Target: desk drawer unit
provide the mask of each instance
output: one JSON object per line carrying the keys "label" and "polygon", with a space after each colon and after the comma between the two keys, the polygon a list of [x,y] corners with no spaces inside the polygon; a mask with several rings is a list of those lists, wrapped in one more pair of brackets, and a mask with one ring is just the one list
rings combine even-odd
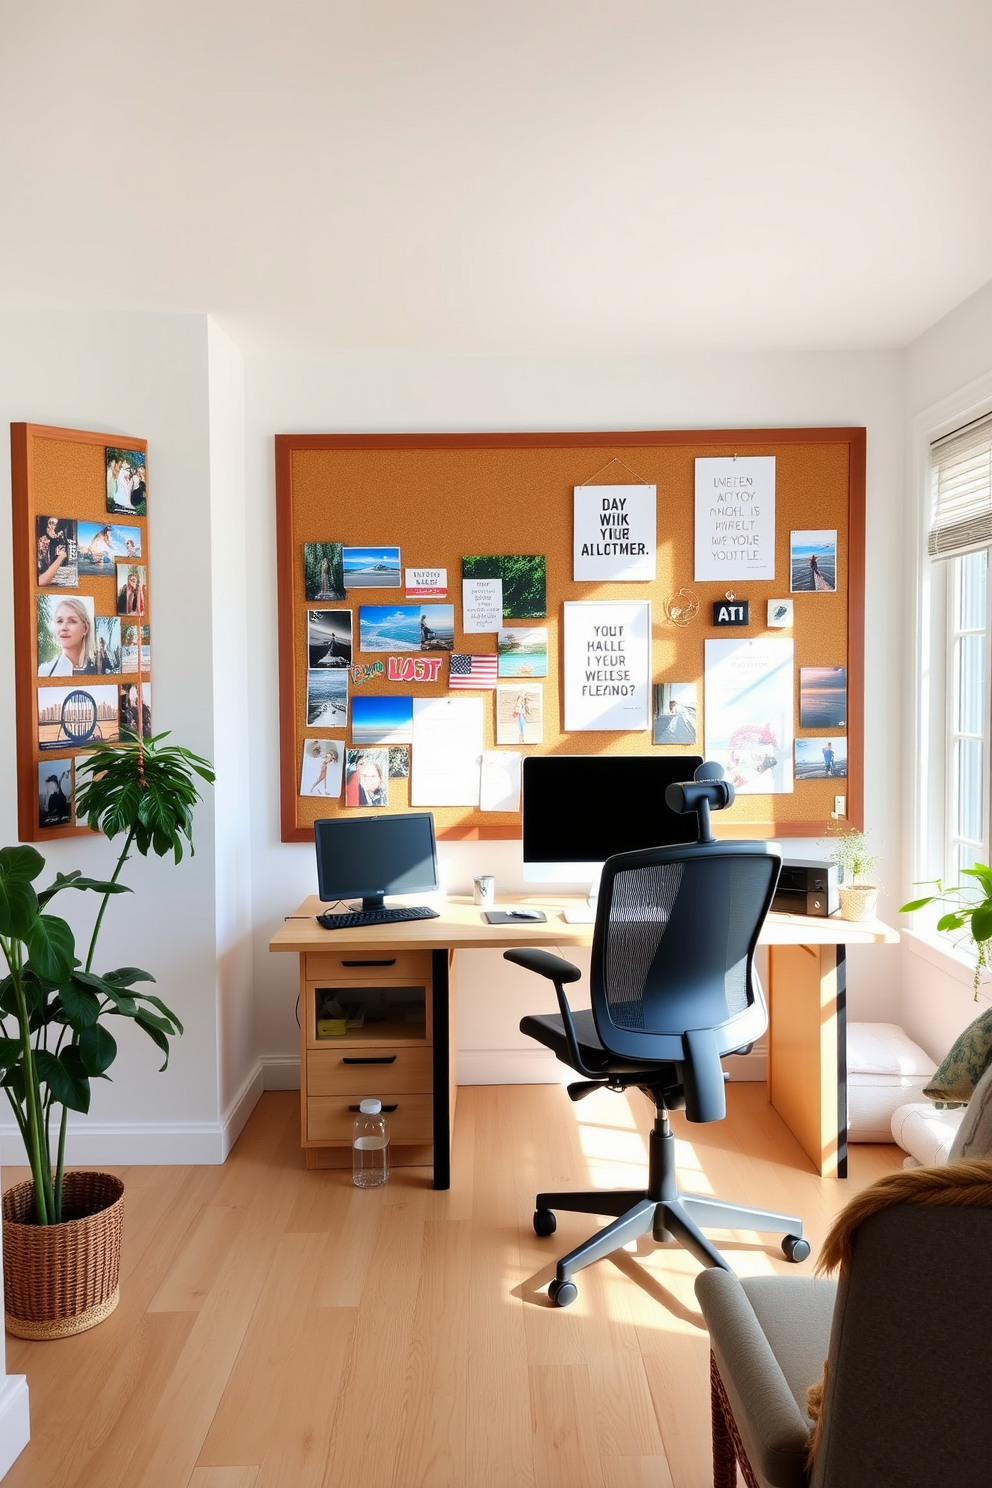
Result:
{"label": "desk drawer unit", "polygon": [[320,981],[346,986],[351,983],[371,981],[389,981],[429,983],[431,974],[431,953],[426,951],[377,951],[345,949],[339,952],[332,951],[310,952],[305,956],[305,980]]}
{"label": "desk drawer unit", "polygon": [[[407,1093],[397,1092],[383,1098],[383,1107],[389,1122],[390,1145],[414,1142],[423,1143],[432,1141],[432,1096],[430,1092]],[[357,1096],[309,1096],[307,1100],[307,1137],[310,1142],[325,1143],[346,1143],[350,1147],[358,1103]]]}
{"label": "desk drawer unit", "polygon": [[308,1051],[308,1095],[317,1097],[347,1095],[384,1097],[399,1091],[429,1093],[432,1088],[432,1050],[429,1046],[395,1048],[341,1043],[339,1048]]}

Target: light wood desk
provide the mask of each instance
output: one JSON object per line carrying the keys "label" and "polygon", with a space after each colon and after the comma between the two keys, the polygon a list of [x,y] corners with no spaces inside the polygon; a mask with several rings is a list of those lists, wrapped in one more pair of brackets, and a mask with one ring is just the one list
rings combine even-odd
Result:
{"label": "light wood desk", "polygon": [[[457,950],[537,946],[549,949],[591,945],[593,925],[566,923],[561,910],[585,901],[537,894],[500,900],[499,908],[544,908],[548,922],[490,926],[469,899],[450,898],[438,919],[326,932],[314,920],[322,905],[315,897],[308,898],[271,939],[269,949],[300,957],[301,1133],[309,1167],[336,1166],[349,1161],[352,1108],[373,1083],[386,1104],[396,1095],[393,1129],[394,1155],[400,1162],[433,1162],[435,1189],[450,1186],[450,1143],[457,1089],[454,1076]],[[822,1176],[847,1176],[846,1021],[846,945],[898,942],[898,933],[884,924],[771,913],[759,939],[768,949],[768,1097]],[[412,1003],[413,1021],[372,1024],[343,1038],[319,1038],[316,1025],[322,990],[373,987],[405,997],[422,990],[421,1004]]]}

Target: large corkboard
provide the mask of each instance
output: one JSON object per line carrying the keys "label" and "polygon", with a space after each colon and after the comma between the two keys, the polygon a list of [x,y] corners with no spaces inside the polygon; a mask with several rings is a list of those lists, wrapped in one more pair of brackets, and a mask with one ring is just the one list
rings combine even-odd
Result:
{"label": "large corkboard", "polygon": [[[302,748],[306,735],[341,737],[341,733],[306,727],[306,610],[303,568],[304,542],[380,543],[400,546],[402,567],[437,565],[448,569],[448,599],[455,604],[455,651],[495,651],[495,636],[461,633],[461,557],[473,554],[545,554],[547,562],[547,616],[548,640],[548,675],[544,682],[544,743],[537,750],[572,753],[646,753],[655,750],[649,733],[561,732],[562,604],[568,600],[651,600],[653,681],[697,681],[702,723],[704,640],[743,632],[717,631],[711,623],[713,602],[724,597],[726,585],[693,582],[694,462],[697,456],[772,455],[776,458],[776,580],[737,585],[737,595],[750,601],[748,636],[791,634],[765,630],[766,600],[789,595],[789,531],[824,528],[837,530],[837,592],[795,596],[796,729],[798,729],[799,666],[848,666],[848,780],[805,780],[789,795],[742,795],[718,823],[723,836],[817,836],[827,829],[836,791],[846,794],[848,821],[863,825],[863,658],[865,431],[859,428],[807,429],[562,434],[383,435],[276,435],[277,538],[278,542],[282,834],[285,841],[311,840],[313,819],[344,809],[341,803],[298,796]],[[572,579],[572,488],[585,483],[634,483],[639,478],[657,486],[658,548],[654,583],[575,583]],[[446,838],[517,837],[520,815],[436,807],[437,833]],[[688,585],[702,601],[698,618],[686,627],[675,626],[665,615],[664,599]],[[354,610],[355,662],[373,660],[358,653],[358,605],[397,599],[397,590],[350,592],[341,606]],[[363,683],[362,692],[410,691],[419,696],[447,694],[447,666],[435,684]],[[390,780],[389,811],[408,808],[408,780]],[[494,745],[494,703],[487,702],[487,748]]]}

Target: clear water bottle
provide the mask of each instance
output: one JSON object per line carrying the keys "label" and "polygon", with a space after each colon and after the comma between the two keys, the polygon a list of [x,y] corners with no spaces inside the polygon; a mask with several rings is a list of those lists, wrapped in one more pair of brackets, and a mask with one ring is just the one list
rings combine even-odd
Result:
{"label": "clear water bottle", "polygon": [[358,1117],[354,1121],[353,1144],[353,1181],[356,1186],[367,1188],[381,1185],[387,1181],[389,1174],[388,1146],[389,1142],[388,1120],[382,1112],[381,1100],[374,1098],[361,1100]]}

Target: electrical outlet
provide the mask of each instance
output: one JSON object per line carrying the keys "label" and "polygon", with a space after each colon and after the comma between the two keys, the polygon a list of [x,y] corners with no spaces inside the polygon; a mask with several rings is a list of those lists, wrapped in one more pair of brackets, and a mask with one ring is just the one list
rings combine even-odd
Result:
{"label": "electrical outlet", "polygon": [[846,795],[836,795],[834,802],[834,816],[841,817],[846,815]]}

